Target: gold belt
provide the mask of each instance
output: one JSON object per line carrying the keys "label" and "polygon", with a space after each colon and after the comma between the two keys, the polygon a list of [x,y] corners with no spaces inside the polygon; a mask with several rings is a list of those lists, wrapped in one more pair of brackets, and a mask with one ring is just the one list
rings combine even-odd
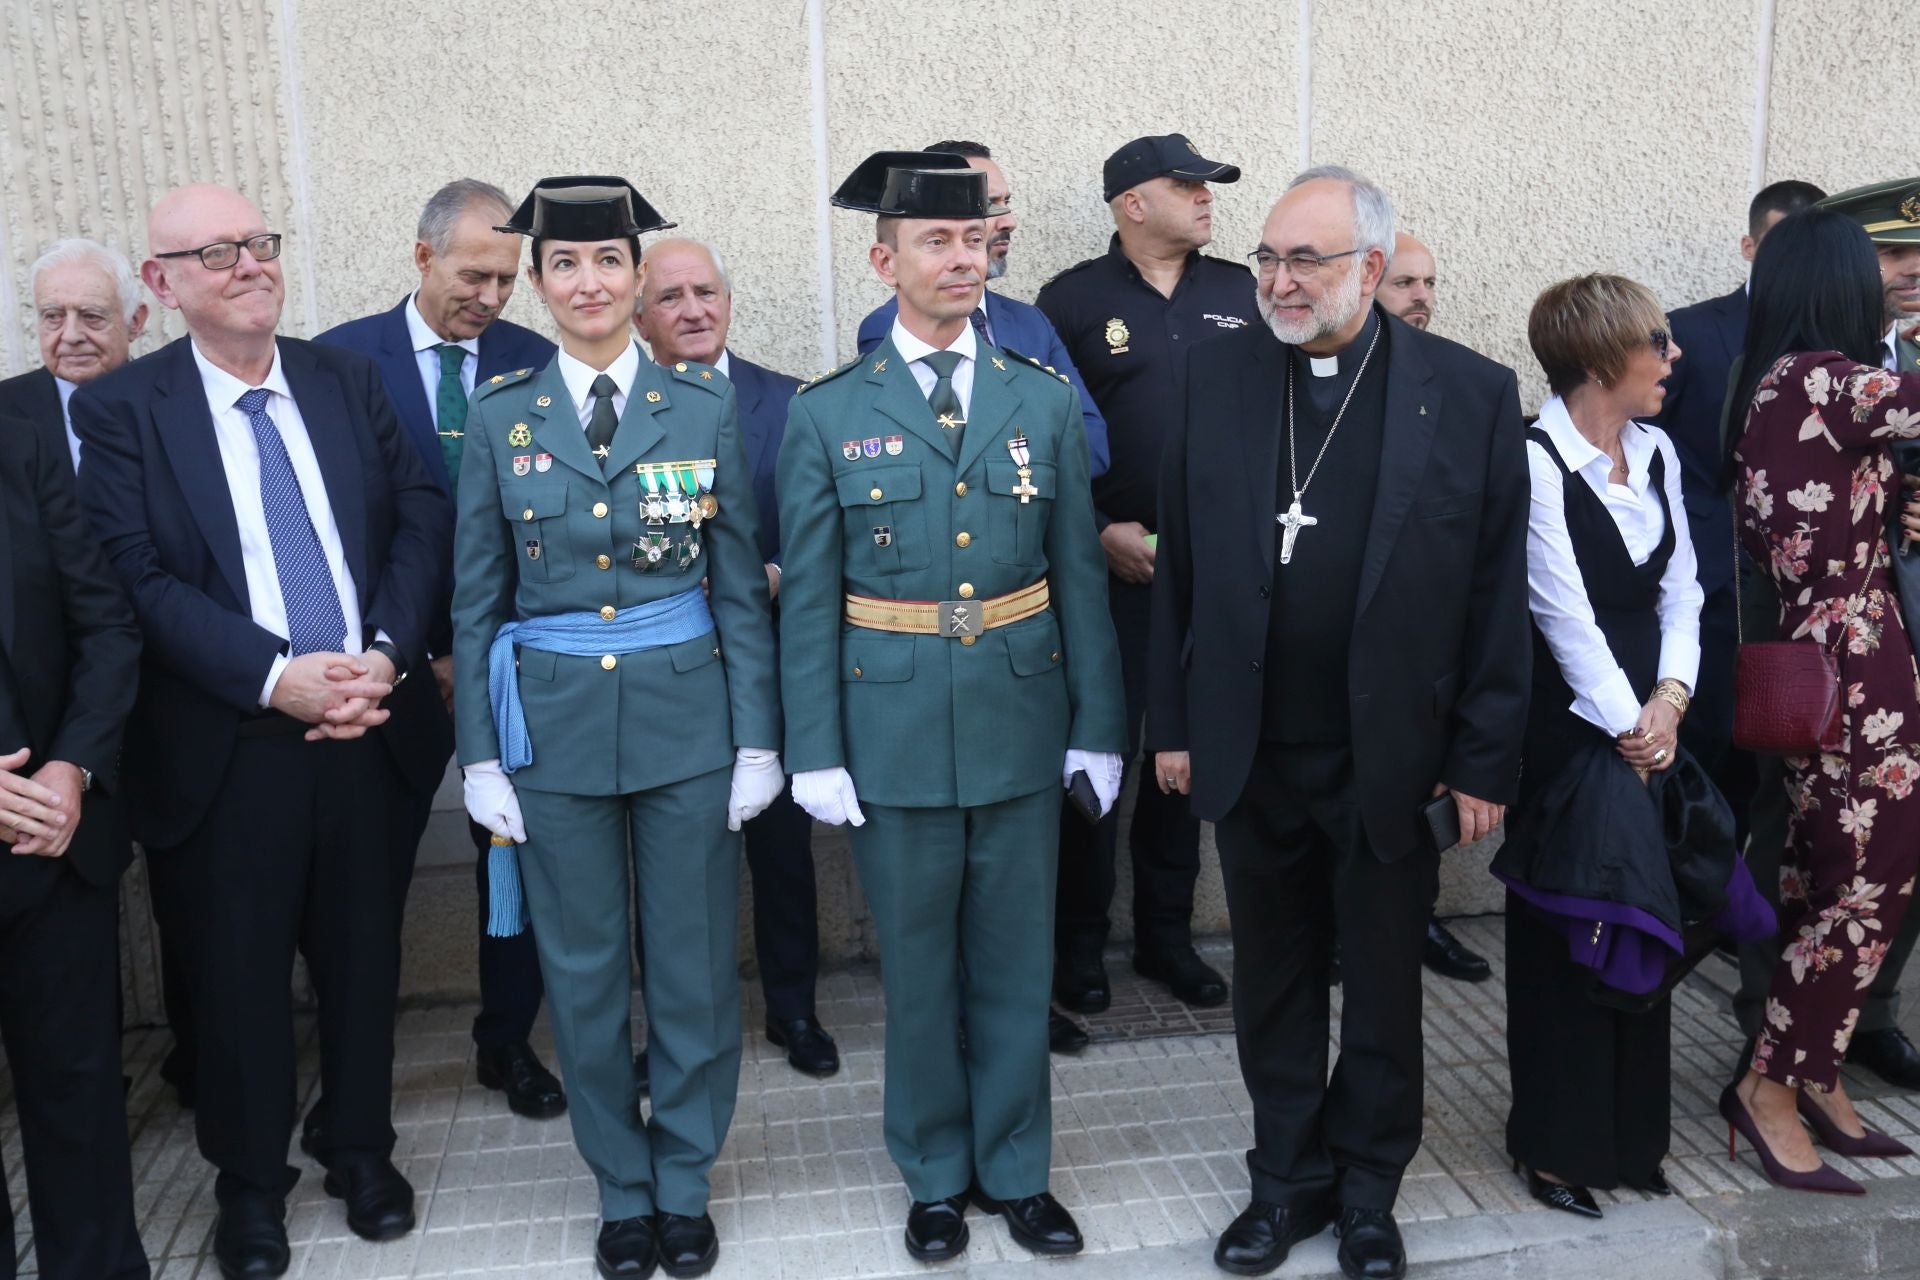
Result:
{"label": "gold belt", "polygon": [[1025,588],[1005,595],[984,600],[912,601],[878,599],[846,593],[844,621],[859,627],[889,632],[934,635],[960,639],[963,644],[972,644],[980,633],[1037,615],[1049,607],[1050,597],[1047,582],[1044,578]]}

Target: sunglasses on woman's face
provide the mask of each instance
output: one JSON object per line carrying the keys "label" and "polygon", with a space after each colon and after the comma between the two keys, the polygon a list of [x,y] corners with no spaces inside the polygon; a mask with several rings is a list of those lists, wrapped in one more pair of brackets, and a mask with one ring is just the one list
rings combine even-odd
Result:
{"label": "sunglasses on woman's face", "polygon": [[1667,359],[1670,349],[1670,336],[1668,331],[1664,329],[1653,329],[1649,335],[1651,346],[1661,360]]}

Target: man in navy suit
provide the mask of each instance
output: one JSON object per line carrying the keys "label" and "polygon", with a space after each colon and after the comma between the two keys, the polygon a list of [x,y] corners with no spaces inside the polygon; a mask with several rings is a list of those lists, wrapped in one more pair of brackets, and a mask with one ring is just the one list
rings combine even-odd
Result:
{"label": "man in navy suit", "polygon": [[186,960],[198,1043],[196,1131],[202,1153],[218,1170],[214,1251],[223,1276],[278,1276],[289,1264],[284,1198],[300,1174],[286,1163],[297,1089],[290,987],[295,946],[304,947],[320,1001],[321,1077],[332,1120],[326,1191],[345,1201],[348,1227],[367,1240],[393,1239],[414,1227],[413,1188],[392,1164],[391,1084],[400,943],[388,887],[388,813],[401,784],[386,743],[368,734],[389,716],[381,702],[425,659],[428,633],[443,597],[452,521],[449,505],[404,438],[372,362],[351,352],[275,336],[284,300],[278,236],[246,197],[203,183],[168,192],[150,212],[143,278],[162,305],[181,311],[189,335],[76,391],[69,408],[82,443],[80,489],[93,534],[130,596],[146,641],[123,753],[123,794],[134,836],[148,848],[155,893],[193,913]]}
{"label": "man in navy suit", "polygon": [[[636,301],[635,326],[657,364],[671,368],[689,361],[712,365],[735,385],[744,445],[751,471],[760,547],[778,622],[781,542],[774,475],[789,406],[800,382],[748,361],[727,349],[732,303],[731,281],[718,251],[700,242],[676,237],[655,242],[642,255],[642,285]],[[745,853],[753,881],[756,954],[766,1006],[765,1034],[771,1042],[786,1049],[790,1066],[817,1078],[835,1075],[840,1065],[836,1044],[818,1021],[815,1000],[818,960],[817,899],[811,848],[811,820],[784,788],[769,807],[744,825]]]}
{"label": "man in navy suit", "polygon": [[[1107,471],[1110,460],[1106,423],[1051,322],[1035,306],[986,290],[971,320],[976,330],[987,340],[1036,360],[1042,365],[1067,377],[1079,395],[1090,457],[1090,476],[1097,478]],[[990,208],[987,279],[995,281],[1007,275],[1011,236],[1018,225],[1007,181],[986,145],[973,141],[951,140],[934,144],[926,150],[963,155],[970,166],[988,174]],[[891,296],[862,320],[857,332],[857,351],[865,355],[889,334],[898,310],[897,299]]]}
{"label": "man in navy suit", "polygon": [[[414,255],[420,286],[391,309],[345,323],[318,335],[318,340],[372,356],[407,437],[434,480],[451,498],[463,451],[467,399],[477,381],[527,368],[544,368],[555,352],[549,340],[499,317],[515,286],[520,262],[520,237],[493,229],[508,219],[514,206],[497,186],[465,178],[445,185],[429,199],[419,219]],[[489,832],[468,821],[476,856],[481,1007],[472,1028],[479,1082],[503,1092],[515,1114],[546,1119],[565,1111],[565,1093],[528,1044],[544,991],[531,930],[507,938],[487,936]],[[395,692],[392,718],[382,731],[392,739],[407,783],[407,799],[396,816],[392,867],[396,921],[400,916],[434,795],[453,752],[450,594],[437,611],[427,637],[432,677]],[[325,1115],[317,1109],[309,1117],[302,1144],[323,1149]],[[451,559],[443,570],[450,593]]]}

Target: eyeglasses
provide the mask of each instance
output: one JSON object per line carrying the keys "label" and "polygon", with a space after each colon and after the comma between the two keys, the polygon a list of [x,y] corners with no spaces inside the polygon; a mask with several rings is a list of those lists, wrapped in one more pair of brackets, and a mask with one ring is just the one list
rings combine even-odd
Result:
{"label": "eyeglasses", "polygon": [[1670,350],[1670,333],[1664,329],[1655,329],[1650,331],[1649,337],[1651,345],[1658,357],[1663,360],[1667,358]]}
{"label": "eyeglasses", "polygon": [[1324,255],[1301,251],[1284,255],[1262,248],[1247,254],[1250,267],[1258,277],[1265,278],[1274,275],[1281,263],[1285,263],[1289,275],[1296,280],[1311,279],[1326,263],[1362,252],[1360,248]]}
{"label": "eyeglasses", "polygon": [[203,267],[212,270],[230,269],[238,263],[240,251],[243,247],[256,262],[269,261],[279,257],[282,237],[279,233],[268,233],[250,237],[240,241],[215,242],[193,249],[154,254],[159,259],[198,257]]}

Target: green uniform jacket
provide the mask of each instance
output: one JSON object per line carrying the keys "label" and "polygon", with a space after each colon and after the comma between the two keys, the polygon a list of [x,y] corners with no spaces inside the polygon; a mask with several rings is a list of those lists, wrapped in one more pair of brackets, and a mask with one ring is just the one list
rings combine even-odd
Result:
{"label": "green uniform jacket", "polygon": [[[968,420],[960,435],[940,428],[911,371],[889,340],[853,364],[801,390],[792,402],[777,472],[784,559],[781,592],[781,679],[789,773],[845,766],[860,800],[898,807],[979,806],[1061,786],[1065,750],[1124,753],[1127,737],[1117,648],[1106,600],[1107,567],[1093,518],[1081,406],[1070,385],[1023,357],[980,343]],[[1042,615],[984,632],[972,646],[950,638],[860,629],[843,623],[843,593],[893,600],[988,600],[1023,588],[1048,577],[1052,607]],[[1023,505],[1013,493],[1018,479],[1007,441],[1025,433],[1036,495]]]}
{"label": "green uniform jacket", "polygon": [[[709,582],[714,634],[639,653],[580,657],[519,649],[520,692],[535,760],[512,776],[516,787],[578,795],[616,795],[650,789],[732,765],[735,748],[777,749],[780,734],[773,638],[766,576],[756,543],[757,519],[731,382],[707,366],[687,362],[669,371],[643,358],[612,442],[605,475],[592,454],[555,358],[544,370],[507,375],[477,386],[470,403],[458,499],[453,610],[458,760],[464,765],[500,756],[488,692],[488,650],[500,625],[510,620],[639,605]],[[640,505],[646,493],[635,463],[716,460],[711,488],[720,510],[696,530],[701,552],[687,563],[670,554],[651,573],[635,569],[635,547],[648,531]],[[694,527],[682,522],[664,528],[680,540]]]}

